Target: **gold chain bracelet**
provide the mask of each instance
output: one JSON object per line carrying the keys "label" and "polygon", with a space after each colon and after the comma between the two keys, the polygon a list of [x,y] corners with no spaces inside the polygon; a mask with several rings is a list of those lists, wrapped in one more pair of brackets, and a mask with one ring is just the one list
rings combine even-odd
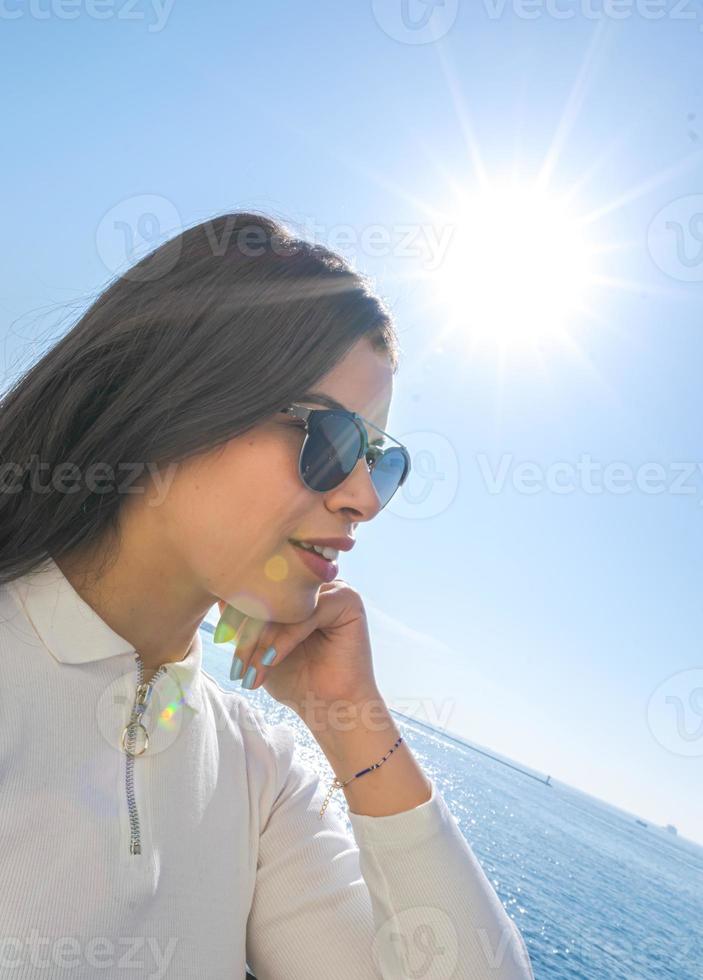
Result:
{"label": "gold chain bracelet", "polygon": [[397,740],[394,745],[382,758],[382,759],[356,774],[345,781],[341,781],[338,777],[335,777],[329,789],[319,814],[319,818],[321,819],[332,795],[335,789],[342,788],[347,785],[354,779],[359,777],[380,767],[395,750],[403,740],[403,736],[400,736]]}

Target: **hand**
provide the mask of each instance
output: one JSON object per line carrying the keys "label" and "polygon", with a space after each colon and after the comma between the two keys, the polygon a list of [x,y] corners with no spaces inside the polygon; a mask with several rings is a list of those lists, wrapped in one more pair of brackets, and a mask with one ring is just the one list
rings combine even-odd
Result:
{"label": "hand", "polygon": [[[251,689],[261,686],[276,700],[287,705],[307,721],[320,706],[324,710],[341,701],[354,706],[381,699],[375,680],[366,613],[360,595],[340,578],[321,585],[317,606],[313,614],[302,623],[286,624],[264,621],[248,617],[222,600],[218,602],[222,615],[221,619],[235,630],[236,653],[244,663],[242,678],[251,664],[256,668],[256,677]],[[261,665],[261,657],[272,644],[277,655],[271,666]]]}

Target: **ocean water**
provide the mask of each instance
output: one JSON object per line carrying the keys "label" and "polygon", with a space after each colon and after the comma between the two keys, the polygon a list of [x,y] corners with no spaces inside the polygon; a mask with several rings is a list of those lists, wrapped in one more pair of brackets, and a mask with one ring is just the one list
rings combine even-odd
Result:
{"label": "ocean water", "polygon": [[[548,786],[534,775],[511,767],[431,727],[394,712],[399,728],[426,772],[434,780],[510,916],[517,922],[528,947],[537,980],[703,980],[703,848],[658,828],[639,826],[633,817],[555,780]],[[242,695],[251,699],[272,724],[283,721],[296,731],[298,750],[307,765],[327,777],[329,764],[305,724],[261,689]],[[225,688],[240,689],[240,683],[229,681],[230,647],[215,646],[204,623],[204,669]]]}

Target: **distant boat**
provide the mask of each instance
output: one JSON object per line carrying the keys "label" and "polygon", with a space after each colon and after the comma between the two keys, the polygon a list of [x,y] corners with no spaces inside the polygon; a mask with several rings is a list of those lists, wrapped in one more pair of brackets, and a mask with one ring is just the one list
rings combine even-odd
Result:
{"label": "distant boat", "polygon": [[674,835],[677,835],[677,829],[674,825],[668,824],[665,828],[668,832]]}
{"label": "distant boat", "polygon": [[551,776],[549,775],[548,774],[545,781],[545,785],[551,785]]}
{"label": "distant boat", "polygon": [[636,823],[644,827],[648,827],[647,823],[642,820],[638,818],[636,818]]}

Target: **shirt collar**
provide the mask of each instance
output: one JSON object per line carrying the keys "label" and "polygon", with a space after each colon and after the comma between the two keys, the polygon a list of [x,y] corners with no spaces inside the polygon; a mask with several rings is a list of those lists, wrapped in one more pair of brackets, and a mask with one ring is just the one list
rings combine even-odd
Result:
{"label": "shirt collar", "polygon": [[[53,559],[49,558],[45,563],[28,573],[7,583],[43,644],[57,661],[67,664],[80,664],[128,654],[134,658],[137,651],[126,639],[114,631],[76,591]],[[196,711],[202,708],[201,674],[202,654],[202,640],[199,629],[184,659],[166,664],[168,672],[178,681],[184,702]]]}

